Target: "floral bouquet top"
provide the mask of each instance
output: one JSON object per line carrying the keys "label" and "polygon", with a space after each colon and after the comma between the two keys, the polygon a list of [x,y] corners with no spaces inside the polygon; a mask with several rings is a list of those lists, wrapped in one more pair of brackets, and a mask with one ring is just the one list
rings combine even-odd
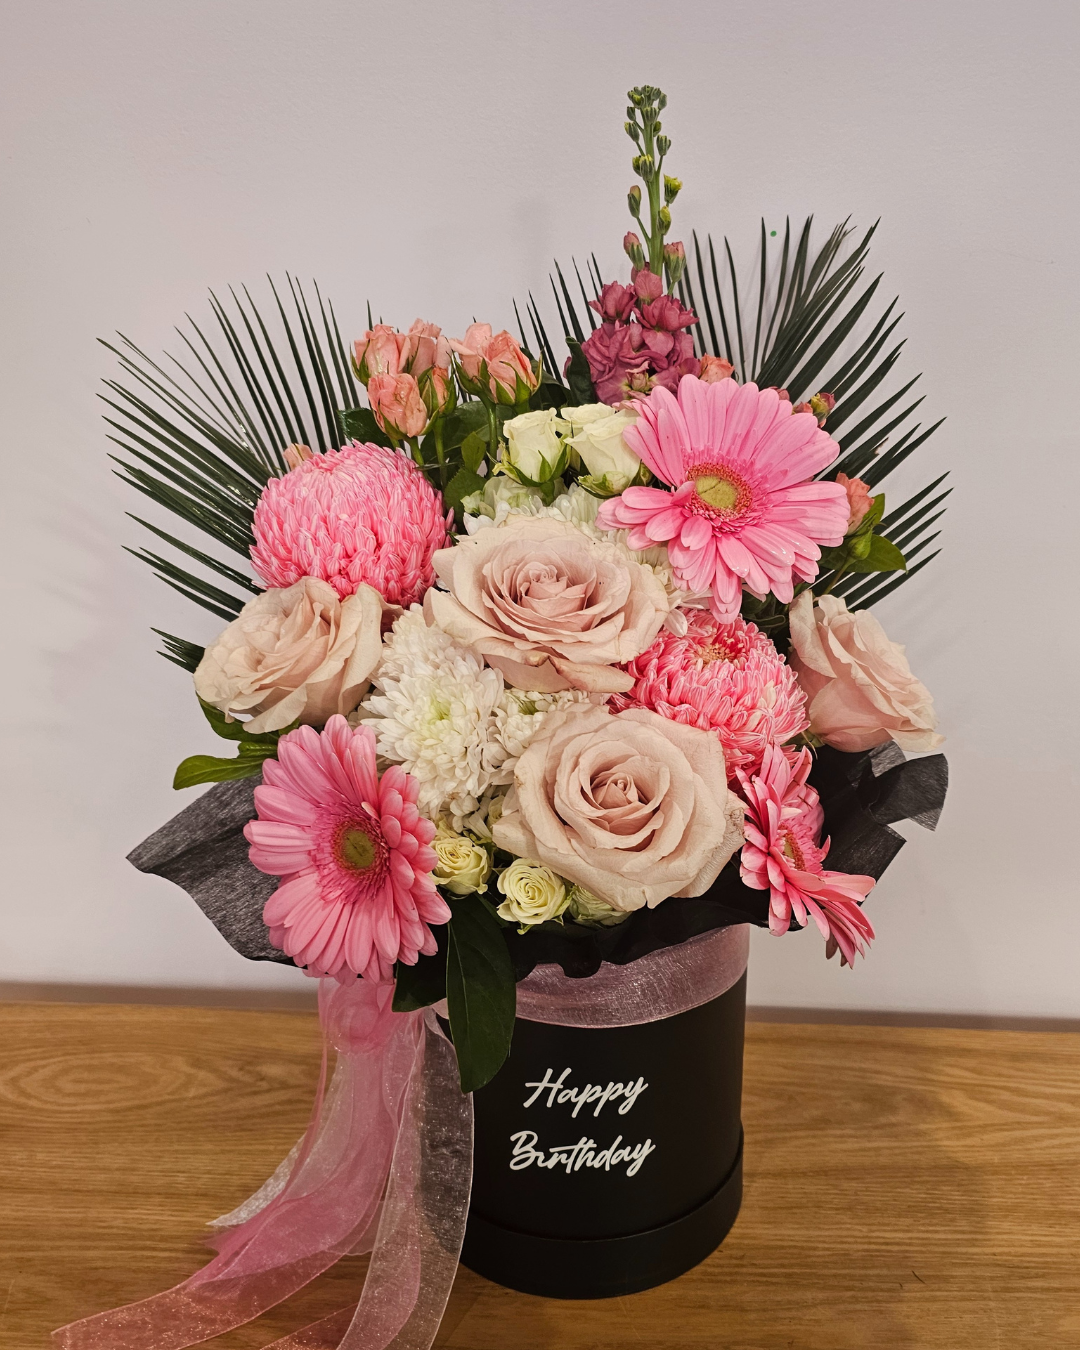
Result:
{"label": "floral bouquet top", "polygon": [[[814,260],[804,235],[785,241],[773,304],[766,290],[765,228],[756,319],[724,304],[712,249],[713,304],[698,249],[699,311],[683,245],[668,239],[679,182],[664,173],[663,94],[648,87],[631,91],[627,127],[641,184],[628,195],[637,230],[625,236],[629,281],[592,279],[587,336],[560,271],[556,295],[570,357],[558,361],[534,304],[528,310],[536,346],[475,322],[456,340],[421,319],[405,331],[375,322],[347,349],[319,300],[326,340],[292,282],[312,377],[303,381],[318,435],[313,449],[279,363],[252,361],[230,320],[230,349],[251,401],[245,404],[221,363],[201,365],[242,435],[209,418],[170,444],[160,417],[126,469],[133,484],[250,560],[247,572],[149,527],[248,596],[245,601],[147,552],[156,571],[229,623],[205,648],[166,636],[167,655],[188,669],[211,727],[238,745],[235,759],[195,755],[177,769],[176,787],[216,782],[254,789],[244,833],[251,872],[271,879],[258,904],[272,949],[313,976],[386,985],[403,1011],[446,998],[465,1088],[487,1081],[507,1053],[516,979],[538,961],[559,960],[574,974],[731,922],[757,921],[778,935],[810,923],[849,966],[874,937],[863,903],[899,842],[887,821],[939,810],[942,786],[900,811],[902,754],[938,746],[932,699],[867,606],[916,570],[935,484],[890,515],[872,486],[925,436],[888,443],[892,401],[836,439],[878,380],[887,316],[860,346],[843,346],[867,302],[853,295],[866,245],[840,264],[841,230]],[[866,822],[893,837],[885,853],[868,849]],[[805,389],[827,365],[835,377],[819,392]],[[830,830],[843,834],[842,860],[831,851]]]}

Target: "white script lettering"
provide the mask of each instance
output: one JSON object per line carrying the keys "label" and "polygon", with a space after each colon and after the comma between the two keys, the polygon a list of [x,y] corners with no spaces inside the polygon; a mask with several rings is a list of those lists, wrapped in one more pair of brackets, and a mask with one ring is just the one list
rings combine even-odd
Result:
{"label": "white script lettering", "polygon": [[621,1134],[606,1148],[599,1151],[596,1141],[584,1135],[574,1144],[553,1146],[548,1149],[537,1148],[538,1135],[531,1131],[520,1131],[510,1136],[514,1146],[510,1164],[511,1170],[522,1170],[534,1164],[545,1169],[564,1167],[567,1174],[578,1171],[583,1167],[610,1169],[625,1164],[627,1177],[636,1175],[645,1159],[656,1147],[650,1139],[633,1147],[623,1144]]}
{"label": "white script lettering", "polygon": [[526,1108],[532,1105],[546,1091],[548,1108],[573,1102],[572,1117],[576,1118],[583,1105],[595,1105],[592,1115],[597,1118],[606,1104],[622,1098],[618,1111],[620,1115],[626,1115],[640,1094],[649,1086],[640,1076],[632,1083],[608,1082],[606,1086],[587,1084],[578,1090],[564,1084],[571,1071],[566,1067],[556,1080],[553,1069],[548,1068],[542,1081],[525,1082],[525,1087],[534,1089],[533,1093],[523,1102]]}

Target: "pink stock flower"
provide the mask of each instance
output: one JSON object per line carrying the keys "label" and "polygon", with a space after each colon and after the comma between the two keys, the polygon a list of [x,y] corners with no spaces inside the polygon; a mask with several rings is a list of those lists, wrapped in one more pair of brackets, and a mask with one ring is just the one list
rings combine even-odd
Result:
{"label": "pink stock flower", "polygon": [[[692,336],[684,331],[672,333],[646,330],[645,341],[650,350],[654,374],[653,387],[660,386],[675,394],[681,379],[684,375],[698,375],[701,363],[694,353]],[[666,349],[661,353],[655,349],[662,344]]]}
{"label": "pink stock flower", "polygon": [[643,550],[665,541],[675,573],[690,591],[711,591],[711,610],[720,623],[732,622],[739,614],[742,584],[760,596],[772,591],[784,604],[792,601],[795,576],[810,583],[817,575],[820,545],[840,545],[849,513],[845,490],[836,483],[811,481],[836,457],[838,446],[810,415],[795,415],[776,392],[725,380],[710,385],[688,374],[679,383],[677,397],[662,387],[638,402],[639,420],[625,432],[625,441],[655,475],[675,491],[635,486],[602,504],[597,521],[602,529],[629,528],[628,547]]}
{"label": "pink stock flower", "polygon": [[582,343],[582,350],[588,361],[595,390],[599,401],[612,405],[624,399],[631,390],[631,377],[645,374],[648,370],[648,352],[642,351],[643,331],[639,325],[614,322],[601,325]]}
{"label": "pink stock flower", "polygon": [[869,490],[869,485],[857,477],[851,478],[841,472],[836,475],[835,481],[844,488],[848,500],[849,516],[846,532],[849,536],[858,528],[873,503],[873,497]]}
{"label": "pink stock flower", "polygon": [[314,975],[332,975],[344,983],[357,974],[373,981],[390,981],[395,961],[414,965],[420,954],[434,954],[438,946],[428,925],[448,922],[451,913],[431,878],[438,859],[430,846],[436,827],[417,811],[418,781],[394,764],[379,778],[376,765],[376,737],[367,725],[352,729],[344,717],[335,714],[321,734],[306,725],[280,739],[277,758],[263,763],[263,784],[254,790],[258,818],[244,826],[252,864],[262,871],[282,878],[263,910],[271,942]]}
{"label": "pink stock flower", "polygon": [[504,330],[494,335],[489,324],[473,323],[466,331],[462,340],[449,340],[449,346],[457,356],[463,376],[476,389],[482,388],[486,382],[486,391],[499,403],[513,404],[538,387],[539,377],[536,369],[509,332]]}
{"label": "pink stock flower", "polygon": [[374,375],[370,377],[367,388],[371,409],[380,428],[390,436],[399,439],[408,436],[418,436],[423,432],[429,422],[429,415],[420,392],[417,380],[411,373]]}
{"label": "pink stock flower", "polygon": [[588,301],[589,305],[607,322],[627,322],[637,300],[635,290],[615,282],[604,284],[597,300]]}
{"label": "pink stock flower", "polygon": [[330,582],[341,599],[354,593],[362,582],[374,587],[388,603],[406,606],[421,599],[434,580],[431,556],[446,544],[453,513],[444,514],[442,500],[407,454],[371,444],[352,443],[341,449],[311,456],[280,478],[269,480],[254,511],[252,563],[267,586],[284,588],[309,575]]}
{"label": "pink stock flower", "polygon": [[669,333],[673,333],[697,323],[698,319],[691,310],[684,309],[677,297],[663,293],[657,298],[640,306],[641,321],[645,326]]}
{"label": "pink stock flower", "polygon": [[770,892],[769,927],[774,934],[787,933],[792,917],[802,927],[811,916],[832,950],[840,949],[842,964],[852,965],[857,953],[864,954],[875,932],[859,905],[876,883],[874,877],[823,870],[822,864],[829,847],[818,845],[823,819],[817,793],[806,781],[812,762],[809,750],[788,754],[780,747],[770,747],[765,753],[759,774],[750,776],[740,771],[738,777],[747,806],[744,844],[740,860],[741,876],[746,886]]}
{"label": "pink stock flower", "polygon": [[665,718],[716,732],[723,749],[729,779],[740,769],[756,772],[768,747],[786,742],[807,728],[806,699],[794,674],[770,640],[755,627],[739,618],[723,626],[704,610],[686,610],[687,631],[682,637],[664,629],[651,647],[623,667],[636,681],[627,694],[615,694],[608,702],[614,712],[633,706],[647,707]]}
{"label": "pink stock flower", "polygon": [[733,375],[734,367],[731,363],[721,358],[707,354],[701,360],[700,379],[706,383],[716,383],[729,378]]}
{"label": "pink stock flower", "polygon": [[634,270],[632,276],[634,289],[639,301],[645,303],[656,300],[660,297],[663,291],[663,280],[659,275],[652,273],[648,267]]}

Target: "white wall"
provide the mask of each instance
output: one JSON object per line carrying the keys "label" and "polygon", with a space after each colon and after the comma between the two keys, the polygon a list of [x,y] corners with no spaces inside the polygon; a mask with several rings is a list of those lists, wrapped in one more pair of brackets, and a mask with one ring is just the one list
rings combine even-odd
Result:
{"label": "white wall", "polygon": [[134,872],[123,855],[181,805],[169,777],[183,755],[213,749],[184,675],[155,656],[150,624],[206,640],[219,625],[172,594],[119,549],[141,539],[124,514],[136,497],[110,476],[95,391],[113,366],[94,338],[120,328],[154,353],[185,310],[204,313],[205,288],[290,271],[321,280],[350,331],[361,329],[366,298],[389,320],[435,319],[453,331],[475,316],[511,320],[510,297],[544,287],[549,260],[595,249],[610,272],[617,266],[631,174],[621,125],[626,87],[647,80],[670,92],[671,169],[686,180],[675,231],[726,230],[750,261],[759,217],[884,218],[873,256],[907,309],[908,372],[923,369],[928,408],[950,419],[892,492],[951,467],[955,488],[942,558],[879,612],[938,699],[953,772],[952,794],[936,838],[918,829],[869,904],[880,938],[855,974],[825,964],[816,934],[754,939],[752,998],[759,1003],[1071,1016],[1079,1014],[1076,755],[1077,245],[1077,6],[1068,0],[922,0],[648,4],[633,0],[525,3],[238,0],[7,0],[0,56],[3,118],[2,339],[5,588],[0,979],[293,988],[303,976],[236,957],[177,888]]}

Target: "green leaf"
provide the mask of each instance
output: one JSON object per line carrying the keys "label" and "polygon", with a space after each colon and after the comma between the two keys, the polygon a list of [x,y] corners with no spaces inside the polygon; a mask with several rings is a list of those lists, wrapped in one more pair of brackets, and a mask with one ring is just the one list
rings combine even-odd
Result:
{"label": "green leaf", "polygon": [[268,747],[270,753],[274,753],[279,737],[299,725],[298,720],[280,731],[253,733],[247,731],[244,723],[236,719],[227,719],[226,714],[199,698],[200,706],[207,720],[217,735],[225,739],[242,743],[241,748],[242,753],[248,746]]}
{"label": "green leaf", "polygon": [[595,403],[597,399],[591,376],[589,364],[579,342],[571,338],[567,338],[567,345],[572,353],[566,374],[569,390],[569,397],[572,402],[571,407]]}
{"label": "green leaf", "polygon": [[470,432],[463,440],[460,447],[464,468],[475,475],[487,452],[488,444],[487,427]]}
{"label": "green leaf", "polygon": [[338,416],[344,430],[349,437],[365,443],[372,443],[391,448],[393,442],[379,426],[373,413],[370,408],[355,408],[340,412]]}
{"label": "green leaf", "polygon": [[483,491],[487,481],[463,465],[454,475],[443,492],[444,503],[458,512],[464,498],[472,493]]}
{"label": "green leaf", "polygon": [[439,950],[431,956],[420,955],[414,965],[407,965],[400,961],[395,964],[395,985],[392,1009],[397,1012],[409,1012],[428,1006],[446,997],[447,973],[447,942],[445,925],[433,929],[439,942]]}
{"label": "green leaf", "polygon": [[446,450],[450,450],[461,446],[470,433],[487,428],[487,414],[483,403],[477,400],[462,403],[443,419],[441,425],[443,444]]}
{"label": "green leaf", "polygon": [[240,756],[234,759],[221,758],[207,755],[194,755],[183,760],[176,770],[172,787],[177,790],[205,783],[228,781],[254,776],[261,772],[263,762],[276,754],[276,742],[256,752],[253,746],[242,746]]}
{"label": "green leaf", "polygon": [[902,552],[897,546],[883,536],[874,534],[871,541],[869,552],[864,558],[856,559],[849,564],[847,571],[853,573],[886,572],[906,569],[906,561]]}
{"label": "green leaf", "polygon": [[568,392],[563,385],[544,379],[530,397],[529,402],[529,410],[542,410],[552,408],[559,410],[568,402]]}
{"label": "green leaf", "polygon": [[462,1092],[469,1093],[486,1084],[500,1068],[509,1053],[516,1011],[516,988],[513,970],[501,927],[477,894],[454,899],[448,933],[447,978],[447,999],[452,1036],[457,1054]]}

